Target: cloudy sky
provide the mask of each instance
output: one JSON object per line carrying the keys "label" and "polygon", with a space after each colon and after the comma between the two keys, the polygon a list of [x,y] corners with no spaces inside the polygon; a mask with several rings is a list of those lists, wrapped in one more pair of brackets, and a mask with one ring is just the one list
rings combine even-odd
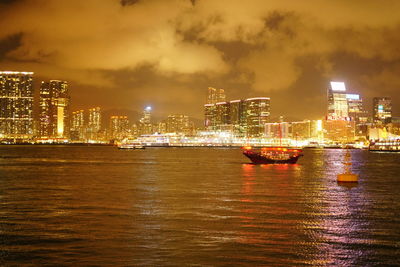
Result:
{"label": "cloudy sky", "polygon": [[202,119],[203,107],[208,86],[226,89],[227,99],[234,99],[261,96],[271,96],[272,114],[300,118],[319,118],[324,116],[326,107],[326,89],[330,80],[345,81],[350,91],[361,94],[366,102],[366,108],[370,109],[372,96],[389,96],[393,98],[395,115],[400,115],[400,2],[396,0],[307,0],[122,0],[0,0],[0,70],[34,71],[36,82],[45,79],[64,79],[70,82],[73,109],[101,106],[105,109],[121,108],[140,111],[144,106],[151,104],[158,115],[162,116],[172,113],[183,113]]}

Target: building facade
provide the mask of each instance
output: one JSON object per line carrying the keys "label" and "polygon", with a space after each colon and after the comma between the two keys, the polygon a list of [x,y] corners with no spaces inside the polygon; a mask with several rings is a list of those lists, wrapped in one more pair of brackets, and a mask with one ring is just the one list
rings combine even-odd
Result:
{"label": "building facade", "polygon": [[348,112],[348,103],[345,84],[344,82],[330,82],[330,87],[328,90],[328,102],[327,119],[330,120],[345,120],[349,117]]}
{"label": "building facade", "polygon": [[392,116],[392,102],[391,98],[387,97],[374,97],[373,100],[373,119],[375,123],[384,123],[389,122]]}
{"label": "building facade", "polygon": [[219,102],[224,102],[226,101],[226,97],[224,89],[217,89],[212,87],[208,87],[207,101],[205,102],[208,104],[215,104]]}
{"label": "building facade", "polygon": [[233,100],[229,102],[229,110],[230,124],[232,125],[233,131],[234,136],[239,137],[244,137],[246,133],[247,128],[246,119],[246,112],[245,105],[243,100]]}
{"label": "building facade", "polygon": [[112,140],[122,140],[125,138],[129,137],[130,133],[129,125],[129,121],[127,116],[111,116],[110,119],[110,127],[109,131],[110,133],[109,138]]}
{"label": "building facade", "polygon": [[189,118],[187,115],[179,114],[172,114],[174,115],[169,115],[166,122],[166,132],[171,133],[178,133],[184,134],[189,132],[190,131],[190,127]]}
{"label": "building facade", "polygon": [[40,89],[39,110],[39,124],[40,137],[45,138],[69,138],[69,116],[70,98],[68,88],[68,84],[66,81],[56,80],[51,80],[47,82],[42,81]]}
{"label": "building facade", "polygon": [[204,122],[205,130],[209,131],[213,131],[217,130],[217,119],[216,104],[205,104],[204,107],[205,120]]}
{"label": "building facade", "polygon": [[246,129],[247,129],[246,133],[247,137],[254,138],[259,138],[264,136],[264,128],[265,124],[269,121],[270,115],[270,98],[266,97],[257,97],[255,98],[249,98],[245,100],[246,120]]}
{"label": "building facade", "polygon": [[16,138],[27,139],[33,137],[33,102],[34,94],[32,85],[33,77],[33,72],[20,72],[2,71],[0,74],[0,138]]}
{"label": "building facade", "polygon": [[101,111],[100,107],[95,107],[88,110],[88,118],[86,131],[87,133],[87,139],[90,140],[98,140],[102,139],[101,136]]}
{"label": "building facade", "polygon": [[85,139],[85,123],[84,110],[78,110],[80,111],[76,111],[72,112],[71,120],[70,139],[75,141],[80,140],[82,140],[81,141]]}
{"label": "building facade", "polygon": [[143,114],[139,121],[140,133],[142,135],[148,134],[152,134],[153,132],[153,127],[151,119],[151,114],[152,108],[149,106],[148,106],[143,110]]}

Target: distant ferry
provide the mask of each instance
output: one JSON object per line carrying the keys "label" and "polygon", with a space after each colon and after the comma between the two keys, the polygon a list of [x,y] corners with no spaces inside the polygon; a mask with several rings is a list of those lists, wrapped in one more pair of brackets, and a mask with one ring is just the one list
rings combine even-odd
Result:
{"label": "distant ferry", "polygon": [[392,140],[380,140],[375,142],[371,142],[369,149],[371,151],[380,151],[385,152],[383,151],[390,152],[400,152],[400,139],[396,139]]}
{"label": "distant ferry", "polygon": [[242,148],[243,150],[243,154],[251,160],[255,164],[295,164],[301,156],[303,156],[301,149],[288,148],[282,147],[273,147],[253,148],[249,146],[246,146]]}
{"label": "distant ferry", "polygon": [[118,148],[121,149],[145,149],[145,146],[141,145],[143,144],[138,144],[129,143],[125,144],[122,144],[118,145]]}

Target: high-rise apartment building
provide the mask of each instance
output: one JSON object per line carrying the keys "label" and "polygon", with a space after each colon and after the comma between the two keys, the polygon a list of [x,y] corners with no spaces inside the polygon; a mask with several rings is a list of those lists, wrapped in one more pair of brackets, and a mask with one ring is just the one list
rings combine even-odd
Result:
{"label": "high-rise apartment building", "polygon": [[33,72],[23,72],[1,71],[0,74],[0,138],[20,138],[24,139],[32,137],[33,133],[33,99],[34,95],[33,91],[32,82]]}
{"label": "high-rise apartment building", "polygon": [[189,121],[189,117],[186,115],[178,114],[174,114],[168,116],[166,124],[166,132],[171,133],[185,133],[187,132],[189,127],[190,127]]}
{"label": "high-rise apartment building", "polygon": [[147,106],[143,111],[143,115],[141,119],[139,120],[140,124],[140,134],[152,134],[153,130],[153,128],[151,120],[151,113],[152,109],[151,106]]}
{"label": "high-rise apartment building", "polygon": [[328,104],[327,119],[330,120],[344,120],[348,119],[349,116],[348,111],[348,103],[346,91],[346,87],[344,82],[330,82],[330,87],[328,90]]}
{"label": "high-rise apartment building", "polygon": [[346,94],[347,99],[348,103],[348,116],[357,124],[363,123],[367,123],[367,113],[365,110],[363,106],[363,101],[359,94]]}
{"label": "high-rise apartment building", "polygon": [[70,98],[68,90],[68,84],[66,81],[56,80],[51,80],[47,82],[42,81],[40,89],[40,96],[39,105],[40,111],[39,115],[40,123],[39,130],[41,138],[67,138],[69,134],[69,114]]}
{"label": "high-rise apartment building", "polygon": [[343,143],[347,143],[352,142],[355,140],[355,125],[354,121],[342,120],[325,120],[324,123],[323,127],[324,131],[324,138],[328,141]]}
{"label": "high-rise apartment building", "polygon": [[245,100],[246,115],[247,133],[247,137],[263,137],[264,133],[265,124],[269,121],[270,115],[270,98],[266,97],[257,97],[255,98],[249,98]]}
{"label": "high-rise apartment building", "polygon": [[232,126],[234,135],[238,137],[242,137],[245,135],[246,131],[246,125],[247,127],[246,120],[246,115],[244,101],[242,100],[233,100],[229,102],[229,114],[230,122]]}
{"label": "high-rise apartment building", "polygon": [[71,140],[84,140],[85,138],[85,125],[84,110],[80,110],[72,112],[71,124],[70,135]]}
{"label": "high-rise apartment building", "polygon": [[380,122],[380,123],[384,123],[391,119],[392,115],[392,102],[391,98],[387,97],[374,97],[373,100],[373,119],[375,123]]}
{"label": "high-rise apartment building", "polygon": [[217,128],[217,120],[216,105],[214,104],[205,104],[204,107],[205,120],[204,123],[205,129],[208,131],[215,131]]}
{"label": "high-rise apartment building", "polygon": [[119,140],[121,140],[128,137],[129,135],[129,121],[127,116],[111,116],[110,121],[110,139]]}
{"label": "high-rise apartment building", "polygon": [[88,110],[88,114],[87,133],[87,139],[92,140],[99,140],[100,138],[101,124],[101,111],[100,107],[96,107]]}
{"label": "high-rise apartment building", "polygon": [[224,89],[218,89],[211,87],[209,87],[208,90],[207,100],[207,104],[215,104],[219,102],[225,102],[226,98]]}
{"label": "high-rise apartment building", "polygon": [[[215,104],[216,108],[216,123],[219,128],[224,127],[222,126],[226,125],[230,124],[230,103],[228,102],[219,102]],[[216,129],[219,130],[221,129]]]}

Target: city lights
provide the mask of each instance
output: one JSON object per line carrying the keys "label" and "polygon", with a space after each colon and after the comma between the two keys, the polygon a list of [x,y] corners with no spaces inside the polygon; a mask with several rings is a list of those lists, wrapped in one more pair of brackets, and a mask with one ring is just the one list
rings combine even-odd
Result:
{"label": "city lights", "polygon": [[334,91],[344,91],[342,92],[346,91],[346,87],[344,82],[335,82],[331,81],[330,83],[331,85],[331,89]]}
{"label": "city lights", "polygon": [[[252,97],[244,99],[226,100],[225,89],[207,88],[207,99],[204,105],[204,127],[196,129],[195,125],[189,116],[182,114],[170,114],[163,120],[155,123],[152,113],[152,106],[145,106],[140,119],[133,123],[127,115],[110,115],[109,124],[103,125],[100,107],[70,112],[70,95],[67,81],[58,80],[42,81],[40,88],[38,126],[34,130],[32,72],[15,72],[5,71],[0,73],[0,85],[3,89],[0,101],[9,101],[10,111],[5,111],[3,106],[0,118],[0,135],[3,142],[15,142],[11,139],[42,143],[110,143],[133,142],[159,146],[241,146],[245,144],[275,146],[316,146],[330,144],[366,143],[369,137],[390,138],[400,135],[400,129],[392,118],[391,109],[391,99],[387,97],[374,97],[373,122],[368,117],[361,94],[348,93],[344,82],[331,82],[328,89],[327,114],[326,119],[280,122],[271,122],[271,98],[266,96]],[[26,94],[21,95],[16,93],[22,84]],[[8,117],[4,115],[22,111],[26,113],[19,113]]]}

